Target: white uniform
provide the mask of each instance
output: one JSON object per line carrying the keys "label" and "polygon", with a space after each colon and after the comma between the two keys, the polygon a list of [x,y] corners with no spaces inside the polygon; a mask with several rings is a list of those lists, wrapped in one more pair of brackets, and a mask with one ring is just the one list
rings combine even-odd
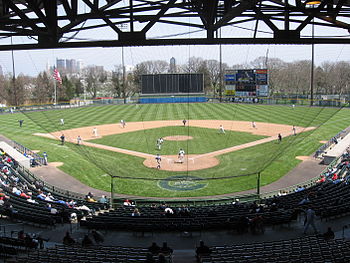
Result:
{"label": "white uniform", "polygon": [[94,137],[98,137],[98,132],[96,127],[94,128],[93,129],[93,135]]}
{"label": "white uniform", "polygon": [[184,160],[185,152],[184,150],[180,149],[178,156],[180,164],[181,162],[182,164]]}
{"label": "white uniform", "polygon": [[62,117],[60,120],[61,125],[64,125],[64,119]]}
{"label": "white uniform", "polygon": [[256,128],[256,124],[254,120],[252,123],[252,127],[255,128]]}
{"label": "white uniform", "polygon": [[219,128],[219,133],[221,133],[225,134],[225,131],[223,126],[221,124]]}
{"label": "white uniform", "polygon": [[80,145],[82,141],[81,137],[79,135],[77,138],[77,144]]}
{"label": "white uniform", "polygon": [[120,123],[121,127],[124,128],[125,128],[126,124],[127,123],[123,120],[121,120]]}

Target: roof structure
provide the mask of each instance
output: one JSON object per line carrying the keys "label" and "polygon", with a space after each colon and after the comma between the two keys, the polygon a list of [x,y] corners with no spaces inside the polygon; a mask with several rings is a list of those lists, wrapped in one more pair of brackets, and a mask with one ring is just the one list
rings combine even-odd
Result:
{"label": "roof structure", "polygon": [[[96,47],[171,45],[217,44],[315,44],[350,43],[349,33],[350,27],[350,0],[321,0],[317,1],[303,0],[153,0],[0,0],[0,38],[5,38],[0,43],[0,50],[40,49],[51,48]],[[312,26],[312,33],[317,31],[318,35],[310,34]],[[20,36],[22,41],[16,41]]]}

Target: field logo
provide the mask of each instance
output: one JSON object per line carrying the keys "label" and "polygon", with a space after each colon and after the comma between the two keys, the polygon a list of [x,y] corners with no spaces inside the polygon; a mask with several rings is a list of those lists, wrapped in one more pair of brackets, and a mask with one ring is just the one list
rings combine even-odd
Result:
{"label": "field logo", "polygon": [[158,182],[158,186],[165,189],[175,191],[188,191],[201,189],[207,186],[207,183],[205,183],[201,182],[200,178],[192,176],[174,176],[161,180]]}

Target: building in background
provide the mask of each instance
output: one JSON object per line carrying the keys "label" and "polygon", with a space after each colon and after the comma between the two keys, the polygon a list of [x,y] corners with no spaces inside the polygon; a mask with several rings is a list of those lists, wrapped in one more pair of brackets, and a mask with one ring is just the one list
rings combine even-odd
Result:
{"label": "building in background", "polygon": [[64,74],[73,74],[80,73],[82,69],[83,65],[83,63],[81,60],[69,59],[58,59],[57,57],[56,62],[56,66],[59,71]]}
{"label": "building in background", "polygon": [[66,60],[64,59],[56,59],[56,66],[58,70],[58,71],[63,72],[67,71],[66,70]]}

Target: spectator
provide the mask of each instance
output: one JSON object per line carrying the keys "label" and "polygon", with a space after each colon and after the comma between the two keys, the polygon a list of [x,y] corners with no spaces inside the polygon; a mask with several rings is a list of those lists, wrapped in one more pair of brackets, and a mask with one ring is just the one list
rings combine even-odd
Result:
{"label": "spectator", "polygon": [[316,214],[315,216],[315,211],[310,207],[306,212],[304,224],[304,234],[306,234],[309,227],[311,225],[316,235],[318,232],[315,225],[315,220]]}
{"label": "spectator", "polygon": [[149,252],[153,254],[158,254],[160,250],[160,247],[155,243],[157,242],[153,242],[152,244],[148,249]]}
{"label": "spectator", "polygon": [[171,254],[173,253],[173,249],[171,249],[171,248],[167,246],[167,242],[163,242],[163,245],[161,249],[160,250],[161,253],[166,254]]}
{"label": "spectator", "polygon": [[22,230],[18,232],[18,239],[23,240],[25,239],[25,235],[23,230]]}
{"label": "spectator", "polygon": [[138,209],[139,208],[135,208],[132,214],[133,218],[135,216],[140,216],[141,215]]}
{"label": "spectator", "polygon": [[295,191],[295,192],[299,192],[305,190],[305,188],[299,185]]}
{"label": "spectator", "polygon": [[106,196],[105,195],[101,195],[103,196],[99,199],[99,203],[105,204],[108,203],[108,200]]}
{"label": "spectator", "polygon": [[200,243],[199,247],[196,248],[196,257],[199,261],[202,256],[209,255],[211,252],[210,248],[203,243],[205,242],[201,240]]}
{"label": "spectator", "polygon": [[323,236],[326,242],[327,241],[335,238],[335,235],[331,228],[332,227],[328,227],[327,233],[326,231],[323,235]]}
{"label": "spectator", "polygon": [[68,231],[67,230],[66,234],[63,239],[63,244],[69,246],[75,244],[75,240],[71,237]]}

